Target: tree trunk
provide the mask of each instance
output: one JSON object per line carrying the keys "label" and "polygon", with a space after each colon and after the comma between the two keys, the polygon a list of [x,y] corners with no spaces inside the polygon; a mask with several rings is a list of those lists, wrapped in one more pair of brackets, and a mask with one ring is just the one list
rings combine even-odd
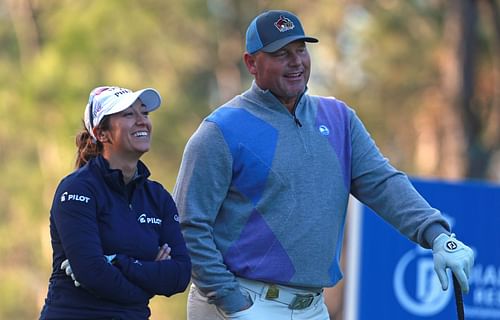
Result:
{"label": "tree trunk", "polygon": [[481,178],[485,177],[489,160],[488,153],[481,140],[482,125],[478,106],[473,101],[474,94],[475,72],[475,61],[477,40],[476,27],[477,29],[478,11],[476,0],[460,0],[460,33],[463,39],[459,43],[458,54],[461,70],[459,88],[458,94],[456,100],[456,105],[459,110],[464,129],[467,149],[466,150],[467,159],[466,176],[472,178]]}
{"label": "tree trunk", "polygon": [[34,17],[32,5],[30,0],[7,0],[6,2],[8,11],[12,21],[18,42],[21,66],[24,69],[33,59],[39,52],[39,32]]}

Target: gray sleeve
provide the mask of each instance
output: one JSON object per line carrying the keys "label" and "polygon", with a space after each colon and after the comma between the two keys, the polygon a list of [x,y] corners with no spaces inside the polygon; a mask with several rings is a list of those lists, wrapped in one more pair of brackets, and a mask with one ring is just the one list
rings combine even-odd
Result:
{"label": "gray sleeve", "polygon": [[198,288],[209,300],[227,312],[234,312],[239,310],[248,303],[242,294],[235,276],[229,271],[224,263],[222,255],[218,249],[214,238],[213,227],[220,208],[226,196],[230,186],[232,177],[232,158],[227,145],[217,125],[205,120],[187,143],[173,194],[179,213],[182,232],[185,239],[192,262],[192,280]]}
{"label": "gray sleeve", "polygon": [[430,248],[435,237],[441,233],[449,233],[450,228],[448,223],[437,209],[431,207],[427,201],[417,192],[405,174],[395,169],[381,153],[373,140],[356,114],[352,111],[351,116],[352,166],[351,193],[359,200],[368,206],[390,224],[411,240],[418,243],[425,248]]}

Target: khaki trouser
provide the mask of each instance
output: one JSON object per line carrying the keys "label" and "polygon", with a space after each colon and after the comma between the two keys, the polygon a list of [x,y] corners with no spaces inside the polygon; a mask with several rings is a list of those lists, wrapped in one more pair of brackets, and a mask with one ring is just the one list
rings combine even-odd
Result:
{"label": "khaki trouser", "polygon": [[283,286],[276,286],[279,290],[279,297],[275,299],[266,299],[270,286],[262,282],[254,281],[238,278],[242,289],[249,295],[254,304],[248,309],[231,314],[226,314],[214,305],[207,302],[207,298],[201,294],[197,287],[192,283],[188,297],[187,314],[188,320],[225,320],[229,319],[246,320],[329,320],[328,310],[324,302],[324,298],[322,293],[313,293],[306,291]]}

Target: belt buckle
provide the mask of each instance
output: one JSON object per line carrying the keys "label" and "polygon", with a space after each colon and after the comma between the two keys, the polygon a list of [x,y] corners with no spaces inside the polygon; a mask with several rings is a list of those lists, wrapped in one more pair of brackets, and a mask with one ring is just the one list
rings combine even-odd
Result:
{"label": "belt buckle", "polygon": [[279,289],[276,285],[272,284],[273,285],[270,285],[266,293],[265,299],[270,300],[274,300],[278,298],[279,296]]}
{"label": "belt buckle", "polygon": [[295,310],[299,310],[307,308],[311,305],[314,299],[314,295],[310,294],[304,295],[297,294],[294,299],[289,305],[289,308]]}

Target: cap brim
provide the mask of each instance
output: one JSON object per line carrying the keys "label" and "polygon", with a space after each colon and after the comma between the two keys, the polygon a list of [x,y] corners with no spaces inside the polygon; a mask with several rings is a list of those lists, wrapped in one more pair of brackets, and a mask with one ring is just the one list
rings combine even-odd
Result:
{"label": "cap brim", "polygon": [[146,111],[149,112],[156,110],[161,104],[161,97],[159,93],[155,89],[151,88],[146,88],[123,96],[105,115],[109,115],[117,113],[122,111],[126,109],[132,105],[139,98],[146,107]]}
{"label": "cap brim", "polygon": [[302,41],[306,42],[315,43],[319,42],[319,40],[315,38],[306,36],[299,36],[295,35],[295,36],[286,37],[271,43],[259,50],[264,52],[271,53],[277,51],[288,44],[295,41]]}
{"label": "cap brim", "polygon": [[156,109],[160,107],[161,103],[161,97],[159,93],[155,89],[151,88],[145,88],[147,89],[143,89],[136,92],[138,95],[137,97],[141,99],[142,103],[145,105],[148,112],[154,111]]}

